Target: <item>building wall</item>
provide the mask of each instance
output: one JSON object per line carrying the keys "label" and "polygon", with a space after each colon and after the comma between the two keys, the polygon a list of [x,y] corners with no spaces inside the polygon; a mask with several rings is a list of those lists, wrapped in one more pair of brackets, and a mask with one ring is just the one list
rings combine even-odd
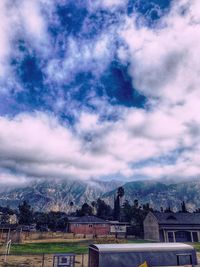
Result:
{"label": "building wall", "polygon": [[144,231],[144,239],[151,240],[160,241],[159,230],[159,226],[156,218],[151,212],[149,213],[148,213],[143,223]]}
{"label": "building wall", "polygon": [[162,241],[169,242],[199,242],[200,232],[199,230],[189,229],[191,228],[186,229],[183,227],[179,226],[179,229],[173,228],[175,229],[164,229],[163,227],[164,236],[164,240]]}
{"label": "building wall", "polygon": [[108,224],[86,224],[74,223],[70,223],[69,226],[69,232],[76,234],[95,235],[108,235],[110,232],[110,225]]}
{"label": "building wall", "polygon": [[120,233],[126,233],[127,226],[125,225],[119,225],[115,224],[117,225],[111,225],[110,228],[110,232],[111,234]]}

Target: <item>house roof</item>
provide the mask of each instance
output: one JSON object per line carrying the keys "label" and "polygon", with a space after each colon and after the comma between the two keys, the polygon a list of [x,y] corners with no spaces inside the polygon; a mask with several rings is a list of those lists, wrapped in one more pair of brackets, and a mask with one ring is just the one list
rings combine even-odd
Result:
{"label": "house roof", "polygon": [[168,213],[158,212],[153,212],[154,215],[157,219],[159,224],[171,224],[175,225],[179,224],[181,225],[185,224],[192,225],[200,225],[200,213],[186,213],[180,212],[176,213],[166,212]]}
{"label": "house roof", "polygon": [[86,224],[90,223],[103,224],[109,224],[109,222],[97,217],[93,216],[84,216],[80,217],[70,221],[72,223],[81,223]]}
{"label": "house roof", "polygon": [[190,245],[185,244],[181,243],[148,243],[144,244],[94,244],[89,246],[89,248],[100,252],[132,252],[130,251],[137,252],[144,252],[151,251],[149,252],[157,251],[155,252],[162,251],[175,251],[194,250],[194,248]]}

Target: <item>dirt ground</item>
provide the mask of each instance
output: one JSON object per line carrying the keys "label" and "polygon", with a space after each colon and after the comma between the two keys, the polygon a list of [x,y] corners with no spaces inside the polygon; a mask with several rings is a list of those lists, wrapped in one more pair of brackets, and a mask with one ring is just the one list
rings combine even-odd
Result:
{"label": "dirt ground", "polygon": [[[44,265],[42,265],[43,260],[43,256],[41,255],[35,255],[27,256],[29,255],[23,256],[7,256],[6,263],[5,265],[5,259],[2,255],[0,258],[0,267],[6,266],[13,267],[52,267],[53,265],[53,255],[47,255],[47,253],[44,257]],[[82,255],[76,255],[75,262],[75,267],[87,267],[88,265],[88,255],[86,254]],[[198,258],[200,264],[200,253],[198,253]]]}
{"label": "dirt ground", "polygon": [[[46,254],[44,258],[44,265],[42,265],[43,259],[42,255],[35,255],[27,256],[29,255],[23,256],[7,256],[6,263],[5,262],[5,258],[1,256],[0,259],[0,265],[1,267],[5,266],[14,267],[52,267],[53,265],[53,255],[48,255]],[[75,262],[75,267],[87,267],[88,265],[88,255],[86,254],[82,255],[76,255]]]}

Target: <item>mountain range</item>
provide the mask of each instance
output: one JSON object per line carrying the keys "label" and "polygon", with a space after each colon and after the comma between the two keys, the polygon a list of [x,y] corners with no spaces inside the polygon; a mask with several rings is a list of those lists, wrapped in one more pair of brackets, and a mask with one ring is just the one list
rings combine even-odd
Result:
{"label": "mountain range", "polygon": [[[180,210],[182,200],[186,202],[188,210],[193,211],[198,208],[200,208],[200,181],[182,181],[178,183],[172,182],[165,183],[158,181],[136,181],[124,183],[117,181],[92,181],[88,182],[75,180],[70,180],[61,182],[56,181],[42,182],[38,182],[25,187],[7,190],[0,193],[0,206],[9,206],[12,208],[17,208],[19,204],[24,200],[28,200],[34,210],[51,211],[49,210],[58,211],[63,211],[68,212],[76,209],[86,202],[89,204],[93,201],[100,197],[106,201],[109,205],[113,206],[114,198],[118,187],[122,185],[124,189],[125,193],[123,200],[127,200],[131,203],[133,203],[134,199],[138,199],[140,204],[149,203],[154,208],[158,210],[162,207],[165,208],[169,206],[175,211]],[[73,206],[70,206],[70,202],[73,202]]]}

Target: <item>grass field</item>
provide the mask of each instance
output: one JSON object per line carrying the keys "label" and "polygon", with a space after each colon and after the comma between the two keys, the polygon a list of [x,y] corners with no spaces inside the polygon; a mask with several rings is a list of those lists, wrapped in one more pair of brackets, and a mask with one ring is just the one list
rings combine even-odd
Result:
{"label": "grass field", "polygon": [[[11,254],[38,254],[42,253],[46,254],[65,253],[69,253],[84,254],[88,253],[88,246],[93,243],[98,243],[98,239],[97,241],[91,240],[84,240],[66,241],[67,240],[60,242],[46,242],[36,243],[16,244],[12,244],[11,249]],[[119,240],[116,242],[129,243],[146,243],[149,241],[141,240]],[[200,251],[200,243],[191,243],[196,249],[199,253]],[[112,243],[114,242],[109,242]]]}
{"label": "grass field", "polygon": [[[83,254],[88,253],[88,246],[93,243],[98,243],[98,241],[94,242],[94,240],[77,240],[79,241],[69,242],[52,242],[46,243],[48,242],[35,243],[17,244],[13,244],[11,247],[11,253],[15,254],[38,253],[52,254],[57,253],[72,253]],[[117,242],[127,243],[125,242],[132,243],[145,243],[148,241],[142,240],[120,240]]]}
{"label": "grass field", "polygon": [[88,252],[88,246],[91,242],[86,241],[83,241],[79,242],[62,242],[54,243],[56,242],[50,243],[37,243],[23,244],[19,244],[15,245],[15,244],[11,246],[11,253],[15,254],[38,253],[52,254],[61,253],[72,253],[83,254]]}
{"label": "grass field", "polygon": [[[34,267],[32,266],[42,267],[42,259],[45,259],[45,267],[52,267],[53,256],[54,254],[71,253],[75,253],[76,257],[75,261],[76,263],[75,267],[83,267],[81,266],[88,267],[88,248],[89,244],[96,243],[99,241],[97,240],[65,240],[67,239],[56,242],[47,242],[47,240],[41,240],[41,243],[12,244],[11,249],[11,255],[7,256],[7,266],[11,266],[16,267],[21,266],[25,266]],[[123,243],[146,243],[149,241],[141,240],[115,240],[116,243],[122,242]],[[200,243],[194,243],[192,244],[197,250],[200,257]],[[4,266],[4,256],[0,256],[0,266]],[[100,243],[107,240],[100,240],[99,239]],[[106,243],[110,243],[114,240],[108,240],[111,242],[104,242]]]}

